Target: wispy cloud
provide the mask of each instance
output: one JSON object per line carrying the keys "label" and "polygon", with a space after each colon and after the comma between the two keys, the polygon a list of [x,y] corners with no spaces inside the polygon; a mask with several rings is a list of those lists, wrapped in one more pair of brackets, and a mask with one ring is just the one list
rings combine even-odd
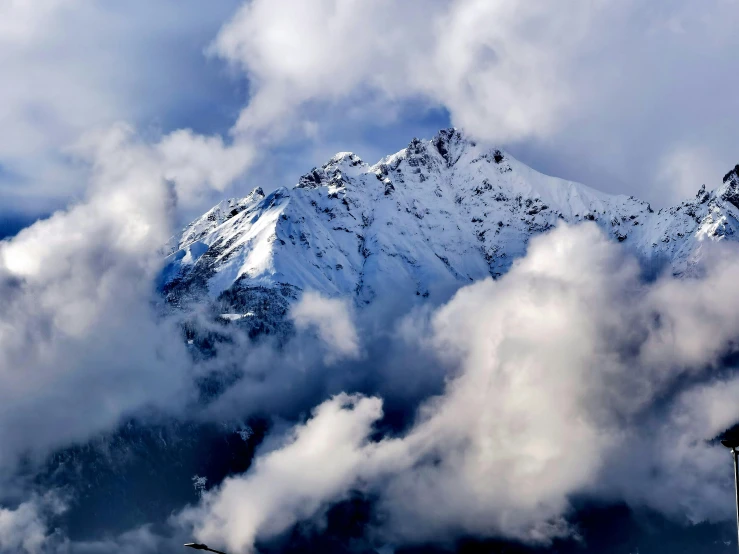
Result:
{"label": "wispy cloud", "polygon": [[308,292],[303,294],[299,302],[291,308],[290,316],[298,329],[306,329],[315,328],[319,337],[328,348],[326,362],[330,363],[342,358],[357,358],[360,354],[359,339],[352,318],[350,301],[346,299],[337,299],[325,298],[316,293]]}

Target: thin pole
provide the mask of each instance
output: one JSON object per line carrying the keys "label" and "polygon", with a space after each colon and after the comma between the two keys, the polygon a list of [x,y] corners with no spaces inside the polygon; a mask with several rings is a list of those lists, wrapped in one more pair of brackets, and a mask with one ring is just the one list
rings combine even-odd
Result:
{"label": "thin pole", "polygon": [[739,550],[739,452],[736,447],[731,448],[734,464],[735,482],[736,504],[737,526],[737,539],[738,537],[737,547]]}

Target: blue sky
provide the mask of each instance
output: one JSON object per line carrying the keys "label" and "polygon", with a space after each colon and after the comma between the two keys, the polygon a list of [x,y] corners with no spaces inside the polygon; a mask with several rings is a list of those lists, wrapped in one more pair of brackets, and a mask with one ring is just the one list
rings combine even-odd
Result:
{"label": "blue sky", "polygon": [[417,0],[398,5],[384,0],[370,2],[229,0],[205,3],[194,0],[131,1],[49,0],[31,4],[0,4],[1,71],[12,78],[0,96],[3,129],[0,144],[0,235],[11,234],[24,225],[85,196],[90,160],[80,160],[73,147],[87,134],[123,121],[134,127],[138,140],[154,145],[179,128],[244,147],[223,156],[238,157],[248,151],[249,161],[234,166],[211,191],[183,204],[182,221],[224,196],[244,194],[256,185],[269,189],[294,182],[298,176],[337,151],[352,150],[370,162],[401,148],[414,136],[429,138],[440,128],[456,124],[478,139],[505,149],[540,171],[579,181],[609,192],[637,195],[659,206],[690,196],[704,182],[713,189],[739,156],[733,123],[739,115],[739,101],[735,100],[737,3],[727,0],[638,3],[605,1],[584,10],[574,2],[556,10],[545,3],[478,2],[471,0]]}

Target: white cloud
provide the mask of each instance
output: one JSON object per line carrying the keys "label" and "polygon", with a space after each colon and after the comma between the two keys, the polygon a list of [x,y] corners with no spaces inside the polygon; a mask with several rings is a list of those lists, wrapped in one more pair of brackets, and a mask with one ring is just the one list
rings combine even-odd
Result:
{"label": "white cloud", "polygon": [[706,185],[710,189],[720,182],[721,178],[731,166],[720,163],[707,148],[696,145],[676,145],[674,149],[663,156],[660,161],[655,179],[655,188],[661,191],[665,197],[676,202],[694,197],[701,185]]}
{"label": "white cloud", "polygon": [[198,538],[211,544],[224,544],[235,552],[245,552],[252,546],[256,537],[268,538],[286,530],[297,521],[315,516],[331,502],[341,498],[355,482],[357,468],[363,464],[366,451],[371,448],[367,440],[373,424],[381,415],[381,400],[374,398],[366,398],[342,394],[324,403],[316,409],[308,423],[293,428],[284,446],[259,457],[250,472],[246,476],[226,479],[217,492],[206,493],[200,506],[185,511],[177,519],[195,527]]}
{"label": "white cloud", "polygon": [[[194,55],[202,59],[202,50],[224,17],[230,14],[237,1],[229,0],[203,10],[198,2],[175,2],[168,0],[156,4],[134,0],[118,7],[93,0],[0,0],[0,72],[5,76],[0,92],[0,118],[3,122],[3,131],[0,135],[0,194],[3,198],[2,211],[41,215],[64,206],[83,195],[87,177],[85,168],[70,162],[67,149],[94,128],[105,128],[122,119],[145,128],[149,134],[157,135],[155,127],[194,96],[217,87],[197,73],[205,64],[189,59]],[[218,139],[202,138],[195,163],[203,163],[205,146],[214,151]],[[223,175],[218,187],[233,165],[218,154],[211,161]],[[169,153],[182,142],[182,137],[173,137],[164,143],[172,143]]]}
{"label": "white cloud", "polygon": [[290,317],[298,329],[302,330],[314,328],[325,345],[329,350],[326,361],[330,363],[342,358],[357,358],[360,354],[360,347],[359,338],[352,317],[349,300],[343,299],[334,299],[322,297],[319,293],[309,292],[303,294],[299,301],[290,309]]}
{"label": "white cloud", "polygon": [[0,42],[9,43],[24,43],[36,37],[53,16],[57,15],[59,11],[76,7],[81,3],[77,0],[44,0],[33,2],[29,2],[21,0],[3,0],[0,4]]}
{"label": "white cloud", "polygon": [[54,544],[58,544],[60,537],[47,528],[47,516],[61,513],[67,508],[58,496],[51,492],[43,496],[34,496],[12,509],[0,508],[0,552],[22,552],[26,554],[41,554],[48,551]]}
{"label": "white cloud", "polygon": [[606,0],[584,4],[574,1],[554,3],[538,0],[524,3],[501,0],[410,1],[400,4],[386,0],[363,2],[324,0],[257,0],[245,3],[214,41],[213,50],[242,69],[250,79],[253,93],[233,131],[240,137],[277,136],[300,132],[302,120],[321,113],[314,123],[329,128],[355,110],[365,110],[380,119],[404,102],[423,103],[448,109],[452,122],[478,138],[505,144],[536,167],[616,192],[634,193],[661,204],[681,199],[685,186],[664,186],[658,160],[689,142],[700,151],[708,150],[723,168],[734,166],[733,129],[728,123],[736,108],[730,93],[735,83],[735,60],[728,54],[739,46],[736,32],[737,13],[729,3],[716,0],[698,6],[690,2],[658,2],[645,8],[642,2]]}
{"label": "white cloud", "polygon": [[[117,11],[91,0],[47,0],[33,3],[5,0],[0,6],[1,73],[11,75],[0,92],[0,114],[5,124],[0,143],[0,172],[11,177],[2,185],[8,208],[41,212],[81,193],[82,172],[66,160],[63,149],[87,130],[119,120],[154,123],[158,114],[178,111],[181,91],[209,87],[208,80],[182,70],[182,45],[207,44],[220,23],[226,21],[210,50],[240,68],[249,79],[250,96],[231,133],[236,144],[224,149],[220,137],[199,137],[187,130],[162,141],[178,166],[171,168],[184,182],[208,173],[219,191],[253,159],[262,160],[279,144],[303,147],[302,138],[342,143],[341,121],[350,119],[362,127],[395,119],[409,103],[448,109],[453,123],[482,139],[505,143],[515,155],[539,168],[616,192],[634,193],[661,204],[679,199],[690,186],[667,175],[674,164],[660,162],[688,143],[716,161],[698,170],[682,164],[680,175],[721,176],[713,168],[734,166],[731,90],[736,72],[731,52],[739,46],[735,31],[737,12],[724,0],[712,0],[698,9],[692,2],[659,2],[646,8],[639,2],[603,0],[586,5],[572,0],[556,5],[540,0],[523,4],[504,0],[420,1],[257,0],[245,3],[228,22],[237,0],[204,9],[197,3],[129,3]],[[178,167],[192,156],[186,142],[199,144],[189,167]],[[266,171],[271,178],[284,178],[284,170]],[[418,126],[409,121],[409,135]],[[168,24],[175,13],[178,25]]]}
{"label": "white cloud", "polygon": [[117,554],[158,554],[164,552],[172,552],[181,551],[182,545],[187,539],[179,537],[163,537],[154,533],[149,526],[143,526],[114,537],[108,537],[99,540],[81,541],[71,541],[67,540],[61,543],[54,554],[107,554],[113,552]]}
{"label": "white cloud", "polygon": [[86,200],[24,230],[11,240],[0,243],[0,401],[5,407],[0,417],[0,469],[11,469],[21,453],[45,454],[51,449],[87,439],[92,435],[112,428],[124,417],[148,405],[175,410],[191,399],[191,361],[176,320],[158,315],[154,284],[162,264],[161,248],[172,232],[177,184],[173,187],[166,181],[166,165],[151,147],[137,140],[129,128],[118,126],[108,132],[88,136],[77,151],[90,157],[92,179]]}
{"label": "white cloud", "polygon": [[567,80],[562,78],[562,64],[584,37],[591,19],[590,10],[569,10],[539,2],[523,5],[506,2],[457,1],[453,2],[406,2],[402,4],[381,0],[370,2],[342,2],[319,0],[312,2],[249,2],[221,31],[213,46],[216,52],[243,67],[256,87],[254,94],[236,126],[236,132],[261,132],[296,115],[295,111],[307,102],[341,100],[369,87],[383,93],[390,100],[420,96],[451,110],[454,121],[477,135],[498,140],[514,139],[545,132],[555,123],[559,112],[569,99]]}
{"label": "white cloud", "polygon": [[247,144],[238,144],[226,146],[221,136],[205,136],[196,134],[189,130],[179,130],[163,137],[157,148],[162,157],[165,168],[165,176],[175,182],[178,189],[178,200],[187,205],[198,205],[199,195],[203,193],[207,186],[220,192],[224,191],[236,178],[240,176],[251,163],[254,155],[252,146]]}
{"label": "white cloud", "polygon": [[255,540],[268,538],[288,529],[296,521],[317,517],[326,504],[343,499],[353,488],[377,494],[380,526],[373,535],[392,544],[448,540],[460,535],[503,536],[540,543],[572,532],[566,521],[573,493],[618,499],[696,521],[729,517],[731,496],[718,491],[730,489],[728,459],[721,448],[706,442],[739,418],[739,407],[731,399],[737,379],[713,382],[711,369],[738,339],[736,280],[739,267],[734,246],[721,244],[717,257],[708,261],[703,277],[680,280],[666,276],[650,284],[641,280],[638,263],[592,225],[559,228],[532,241],[528,255],[497,281],[488,280],[466,287],[431,317],[431,335],[417,338],[460,373],[448,382],[445,392],[422,406],[414,426],[399,438],[370,442],[371,425],[381,417],[379,399],[352,397],[349,410],[342,407],[347,397],[334,398],[318,407],[312,419],[292,432],[286,446],[257,458],[255,468],[210,493],[206,502],[186,513],[200,539],[225,544],[236,553],[250,551]]}

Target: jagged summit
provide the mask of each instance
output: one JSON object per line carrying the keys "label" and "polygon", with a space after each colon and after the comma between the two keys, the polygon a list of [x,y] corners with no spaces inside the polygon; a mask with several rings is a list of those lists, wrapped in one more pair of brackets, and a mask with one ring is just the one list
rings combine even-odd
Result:
{"label": "jagged summit", "polygon": [[594,221],[610,236],[645,258],[671,265],[675,272],[684,272],[699,254],[704,241],[735,237],[739,212],[739,166],[727,175],[722,185],[712,193],[701,187],[695,199],[656,213],[649,204],[633,197],[606,194],[581,184],[541,174],[500,149],[483,147],[454,129],[444,129],[430,140],[413,139],[404,149],[370,166],[355,154],[343,152],[302,176],[293,188],[279,188],[267,195],[259,187],[243,198],[223,201],[191,224],[172,243],[164,280],[166,293],[174,302],[193,294],[206,294],[239,309],[255,304],[248,299],[278,294],[282,308],[303,290],[312,289],[331,296],[351,296],[360,306],[370,304],[383,295],[442,301],[461,286],[475,280],[504,273],[515,259],[523,255],[530,238],[562,222]]}
{"label": "jagged summit", "polygon": [[726,174],[723,179],[723,185],[719,187],[716,193],[722,200],[729,202],[735,207],[739,208],[739,165],[736,165],[733,169]]}

